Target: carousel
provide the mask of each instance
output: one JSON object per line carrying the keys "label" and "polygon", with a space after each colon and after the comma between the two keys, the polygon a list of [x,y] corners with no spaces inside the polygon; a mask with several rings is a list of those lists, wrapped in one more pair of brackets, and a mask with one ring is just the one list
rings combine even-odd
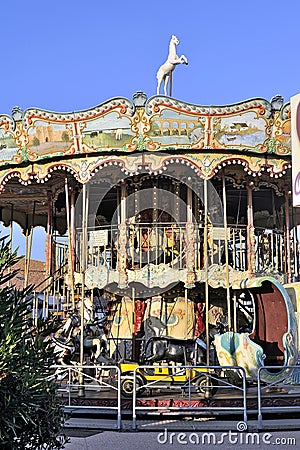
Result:
{"label": "carousel", "polygon": [[[132,99],[113,98],[87,110],[68,113],[30,108],[24,111],[15,107],[11,115],[0,115],[0,218],[5,226],[20,225],[26,237],[26,247],[24,285],[29,283],[33,228],[40,226],[46,231],[46,271],[35,307],[39,304],[43,315],[55,315],[63,322],[57,338],[59,360],[65,359],[59,347],[68,348],[70,354],[78,352],[78,360],[119,362],[124,361],[144,362],[181,361],[159,350],[166,342],[190,342],[199,338],[206,343],[200,361],[207,365],[237,365],[243,367],[249,377],[255,378],[259,368],[264,367],[262,380],[274,380],[285,375],[298,360],[297,318],[300,310],[299,295],[299,212],[292,204],[291,107],[280,95],[268,100],[256,98],[229,105],[206,106],[187,103],[167,95],[166,86],[176,64],[187,64],[186,56],[177,59],[168,60],[158,73],[158,94],[149,98],[142,92],[135,93]],[[165,96],[159,93],[160,84],[165,81]],[[268,366],[277,366],[276,370],[268,371]],[[211,353],[211,341],[216,352]],[[177,45],[173,38],[171,49]]]}

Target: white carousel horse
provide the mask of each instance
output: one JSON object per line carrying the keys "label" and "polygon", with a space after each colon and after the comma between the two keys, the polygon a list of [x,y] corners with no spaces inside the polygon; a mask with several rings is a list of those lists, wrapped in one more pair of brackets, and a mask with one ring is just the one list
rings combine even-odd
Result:
{"label": "white carousel horse", "polygon": [[[93,300],[90,298],[86,297],[85,299],[84,297],[84,320],[85,322],[92,321],[94,318],[94,307]],[[76,308],[79,314],[80,314],[81,310],[82,300],[79,300],[76,305]]]}
{"label": "white carousel horse", "polygon": [[169,81],[171,75],[176,65],[181,64],[188,64],[188,60],[185,55],[178,56],[176,52],[176,47],[179,43],[178,38],[173,34],[169,46],[169,54],[166,62],[162,65],[160,67],[157,73],[157,78],[158,82],[157,87],[157,95],[159,95],[161,83],[164,79],[164,94],[167,95],[167,85]]}

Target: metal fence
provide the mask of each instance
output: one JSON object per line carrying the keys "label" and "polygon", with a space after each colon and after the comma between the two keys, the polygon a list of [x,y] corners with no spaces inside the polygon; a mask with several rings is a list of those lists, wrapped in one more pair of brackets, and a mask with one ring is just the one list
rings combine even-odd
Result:
{"label": "metal fence", "polygon": [[65,366],[59,365],[52,366],[53,374],[50,378],[56,381],[59,385],[58,392],[66,403],[64,407],[68,409],[99,409],[99,406],[86,405],[82,404],[78,405],[74,404],[72,400],[84,397],[86,391],[92,392],[103,392],[105,389],[116,401],[116,406],[111,404],[101,405],[101,409],[109,411],[116,414],[116,428],[121,430],[121,384],[120,386],[121,377],[120,368],[112,365],[67,365]]}
{"label": "metal fence", "polygon": [[[155,411],[159,412],[160,414],[174,412],[182,413],[184,411],[211,412],[225,413],[229,411],[243,414],[243,421],[247,424],[246,385],[246,374],[244,368],[237,366],[163,366],[164,372],[161,374],[156,374],[155,377],[143,377],[144,383],[141,383],[141,375],[143,371],[156,370],[158,366],[150,366],[148,365],[135,368],[133,374],[133,402],[132,423],[133,429],[137,429],[137,415],[142,413],[146,414]],[[169,381],[173,382],[173,387],[182,390],[187,397],[187,406],[163,406],[159,405],[155,406],[145,406],[139,405],[138,400],[139,392],[146,389],[151,390],[163,388],[164,384]],[[207,398],[211,397],[216,389],[223,391],[233,390],[235,393],[239,392],[241,396],[241,406],[236,405],[224,406],[215,406],[211,404],[196,406],[191,394],[196,393],[203,398]],[[179,380],[176,384],[176,378]],[[167,369],[168,373],[164,373]],[[229,370],[231,375],[229,378]],[[231,380],[235,377],[235,381]],[[220,374],[224,375],[221,378]]]}
{"label": "metal fence", "polygon": [[[289,396],[294,388],[298,389],[300,395],[300,389],[299,380],[292,379],[293,371],[297,371],[298,379],[300,376],[300,365],[292,365],[290,366],[284,366],[284,373],[279,380],[267,383],[261,379],[262,375],[262,372],[276,370],[278,371],[278,366],[268,366],[259,368],[258,373],[257,395],[258,405],[258,428],[263,429],[263,413],[269,413],[296,412],[300,413],[300,405],[285,405],[278,401],[270,402],[270,397],[271,393]],[[268,399],[267,406],[263,406],[263,400],[267,397]],[[287,371],[292,372],[287,376]]]}

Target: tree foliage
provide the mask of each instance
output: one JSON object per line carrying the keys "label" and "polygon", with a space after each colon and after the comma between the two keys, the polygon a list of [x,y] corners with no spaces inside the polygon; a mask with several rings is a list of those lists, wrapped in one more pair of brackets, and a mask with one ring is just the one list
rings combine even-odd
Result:
{"label": "tree foliage", "polygon": [[30,288],[21,291],[11,286],[7,286],[7,282],[17,273],[11,269],[19,259],[16,253],[11,254],[9,245],[3,237],[0,241],[0,412],[0,449],[35,449],[44,448],[48,449],[63,448],[66,438],[62,431],[63,422],[65,418],[57,392],[57,385],[49,378],[50,372],[50,367],[54,362],[53,350],[49,344],[48,338],[53,328],[53,322],[40,320],[36,326],[33,325],[31,318],[29,294]]}

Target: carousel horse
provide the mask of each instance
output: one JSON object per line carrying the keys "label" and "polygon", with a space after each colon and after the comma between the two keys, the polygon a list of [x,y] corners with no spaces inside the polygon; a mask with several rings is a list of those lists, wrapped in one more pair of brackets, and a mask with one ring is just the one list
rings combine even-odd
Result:
{"label": "carousel horse", "polygon": [[[60,364],[70,364],[71,359],[78,349],[80,345],[80,319],[78,315],[71,312],[68,318],[61,329],[58,330],[52,337],[52,342],[55,347],[54,351],[57,356],[57,362]],[[84,325],[84,337],[83,341],[84,351],[91,353],[91,359],[96,362],[103,356],[107,354],[108,350],[108,341],[104,332],[104,324],[96,322],[91,322]]]}
{"label": "carousel horse", "polygon": [[185,364],[189,363],[194,364],[201,364],[204,362],[205,358],[206,345],[200,338],[184,340],[166,336],[157,337],[149,338],[146,344],[144,352],[141,359],[142,364],[152,364],[155,362],[165,361],[170,362],[175,362]]}
{"label": "carousel horse", "polygon": [[167,95],[167,85],[169,81],[171,75],[174,70],[176,65],[181,64],[188,64],[188,61],[185,55],[178,56],[176,52],[176,47],[179,43],[178,38],[173,34],[169,46],[169,52],[167,60],[164,64],[161,65],[157,73],[157,78],[158,82],[157,87],[157,96],[160,92],[160,87],[163,80],[164,82],[164,95]]}
{"label": "carousel horse", "polygon": [[[165,329],[165,327],[161,320],[151,316],[146,319],[145,324],[148,329],[152,333],[151,337],[146,335],[146,342],[144,351],[141,358],[142,364],[152,364],[155,362],[165,361],[170,362],[178,362],[184,364],[188,363],[197,364],[205,364],[205,358],[207,345],[206,342],[206,336],[204,332],[200,337],[192,339],[180,339],[167,336],[162,336],[161,334]],[[223,314],[218,310],[219,314],[214,323],[209,324],[209,345],[211,361],[216,361],[216,355],[214,343],[215,336],[221,334],[227,331],[228,321],[227,315]]]}
{"label": "carousel horse", "polygon": [[[84,338],[83,343],[85,349],[89,349],[91,352],[91,359],[97,362],[101,356],[105,356],[108,352],[108,341],[105,335],[104,327],[99,324],[94,322],[95,323],[89,323],[85,325],[84,330]],[[80,340],[80,335],[79,338]]]}
{"label": "carousel horse", "polygon": [[146,340],[147,340],[152,337],[157,336],[162,336],[166,329],[166,325],[158,318],[154,316],[148,316],[144,321],[144,326],[145,336]]}
{"label": "carousel horse", "polygon": [[[93,300],[90,298],[85,298],[84,301],[84,318],[85,322],[89,322],[89,321],[93,320],[94,314],[94,307]],[[79,315],[81,310],[82,304],[82,300],[79,300],[76,304],[76,309],[78,313]]]}

